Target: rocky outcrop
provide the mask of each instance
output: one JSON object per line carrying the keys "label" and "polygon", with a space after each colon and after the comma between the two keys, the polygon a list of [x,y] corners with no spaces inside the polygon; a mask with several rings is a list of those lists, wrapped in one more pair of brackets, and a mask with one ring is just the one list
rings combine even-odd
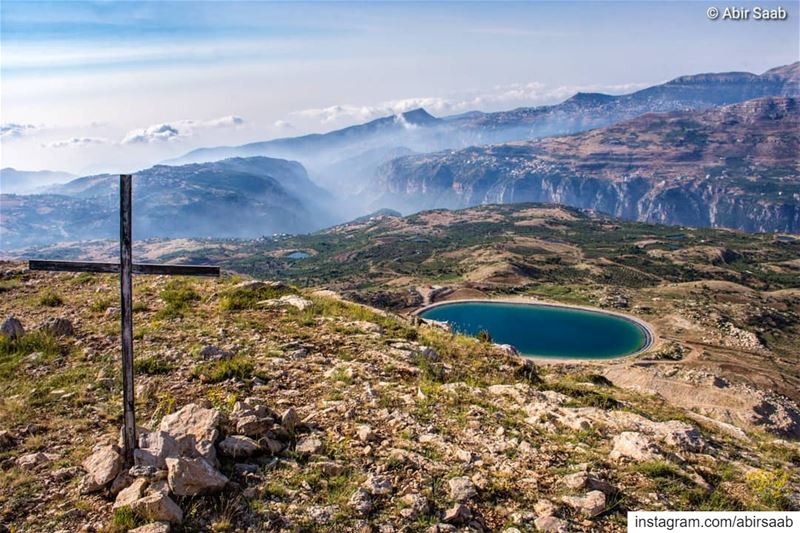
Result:
{"label": "rocky outcrop", "polygon": [[0,334],[1,334],[11,339],[15,339],[19,338],[23,336],[25,332],[24,328],[21,322],[15,316],[10,316],[5,320],[0,327]]}

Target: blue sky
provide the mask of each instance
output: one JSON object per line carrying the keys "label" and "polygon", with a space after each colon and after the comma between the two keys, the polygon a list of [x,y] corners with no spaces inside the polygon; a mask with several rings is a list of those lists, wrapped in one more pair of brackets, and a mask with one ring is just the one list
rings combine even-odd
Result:
{"label": "blue sky", "polygon": [[[0,3],[0,122],[4,124],[0,165],[28,169],[63,169],[76,172],[136,170],[199,146],[233,144],[332,129],[422,105],[438,116],[474,109],[491,110],[555,103],[582,89],[621,93],[690,73],[736,70],[759,72],[798,60],[800,4],[796,1],[779,3],[790,12],[788,22],[709,21],[704,14],[710,5],[725,6],[714,0],[707,2],[350,3],[180,2],[4,2]],[[736,6],[779,4],[735,2]]]}

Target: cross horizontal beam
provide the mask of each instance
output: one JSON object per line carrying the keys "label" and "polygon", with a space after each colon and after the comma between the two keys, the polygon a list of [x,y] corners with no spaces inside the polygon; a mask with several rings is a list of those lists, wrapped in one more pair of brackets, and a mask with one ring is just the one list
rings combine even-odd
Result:
{"label": "cross horizontal beam", "polygon": [[[63,272],[120,273],[120,267],[118,263],[66,261],[37,260],[29,260],[29,270]],[[199,265],[178,265],[133,263],[132,268],[132,274],[161,275],[176,275],[218,277],[220,273],[220,268],[215,266]]]}

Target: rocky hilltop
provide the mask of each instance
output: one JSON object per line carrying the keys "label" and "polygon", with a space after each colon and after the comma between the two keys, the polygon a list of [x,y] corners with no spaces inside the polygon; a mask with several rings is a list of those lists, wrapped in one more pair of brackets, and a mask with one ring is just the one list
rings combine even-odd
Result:
{"label": "rocky hilltop", "polygon": [[[506,531],[624,531],[627,510],[671,510],[798,509],[798,445],[750,424],[739,427],[637,389],[624,365],[534,365],[506,348],[341,300],[335,293],[230,277],[209,282],[137,277],[135,292],[136,397],[140,447],[133,468],[123,468],[118,446],[120,419],[118,287],[114,276],[33,273],[17,263],[0,266],[0,312],[5,318],[0,339],[0,520],[12,530],[47,531],[163,532],[168,531]],[[674,380],[679,374],[697,399],[706,391],[741,399],[744,392],[678,361],[628,367],[639,373],[654,366]]]}
{"label": "rocky hilltop", "polygon": [[797,98],[781,97],[759,99],[708,110],[648,114],[609,127],[569,136],[398,158],[380,167],[374,191],[375,204],[410,210],[438,207],[456,208],[485,203],[550,202],[598,210],[621,218],[670,224],[735,228],[750,231],[775,231],[800,232],[800,111]]}

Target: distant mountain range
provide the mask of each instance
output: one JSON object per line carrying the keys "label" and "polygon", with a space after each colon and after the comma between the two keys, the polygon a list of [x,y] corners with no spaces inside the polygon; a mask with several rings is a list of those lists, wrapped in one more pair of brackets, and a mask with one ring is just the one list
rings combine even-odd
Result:
{"label": "distant mountain range", "polygon": [[[760,74],[730,73],[684,76],[666,83],[621,96],[580,93],[560,104],[490,113],[472,112],[438,119],[421,109],[330,132],[229,147],[201,148],[171,162],[135,173],[135,237],[256,237],[267,234],[308,232],[382,208],[410,211],[443,207],[463,207],[490,202],[540,201],[595,209],[624,218],[674,224],[733,227],[751,231],[798,231],[798,126],[796,97],[800,95],[800,62]],[[89,176],[53,186],[70,178],[62,173],[3,170],[0,176],[0,250],[67,241],[117,236],[117,177],[109,175]]]}
{"label": "distant mountain range", "polygon": [[59,183],[64,183],[76,177],[74,175],[64,172],[43,170],[39,171],[29,171],[19,170],[9,167],[0,169],[0,193],[17,194],[28,194],[40,192],[48,186]]}
{"label": "distant mountain range", "polygon": [[488,203],[548,202],[598,210],[625,219],[681,225],[737,228],[749,231],[800,232],[800,107],[797,97],[769,97],[702,111],[677,111],[669,113],[650,113],[609,127],[573,135],[398,158],[382,166],[374,186],[373,204],[397,208],[407,212],[439,207],[459,208]]}
{"label": "distant mountain range", "polygon": [[[306,232],[322,228],[339,220],[339,216],[332,214],[332,199],[328,193],[310,181],[304,169],[299,163],[262,157],[244,159],[236,158],[218,162],[173,167],[160,165],[136,173],[134,180],[134,238],[141,239],[155,236],[168,237],[257,237],[265,234]],[[31,195],[0,195],[2,249],[11,249],[55,242],[118,237],[118,176],[106,174],[81,178],[50,189],[47,194]]]}
{"label": "distant mountain range", "polygon": [[378,166],[405,152],[428,152],[479,145],[493,144],[580,132],[609,125],[647,113],[710,108],[767,96],[800,96],[800,62],[772,69],[760,75],[743,72],[714,73],[685,76],[626,95],[617,96],[595,93],[580,93],[557,105],[530,107],[492,113],[474,112],[439,119],[420,109],[323,134],[316,134],[252,143],[240,146],[197,149],[166,164],[181,164],[260,155],[298,160],[307,168],[313,180],[347,197],[369,185]]}

